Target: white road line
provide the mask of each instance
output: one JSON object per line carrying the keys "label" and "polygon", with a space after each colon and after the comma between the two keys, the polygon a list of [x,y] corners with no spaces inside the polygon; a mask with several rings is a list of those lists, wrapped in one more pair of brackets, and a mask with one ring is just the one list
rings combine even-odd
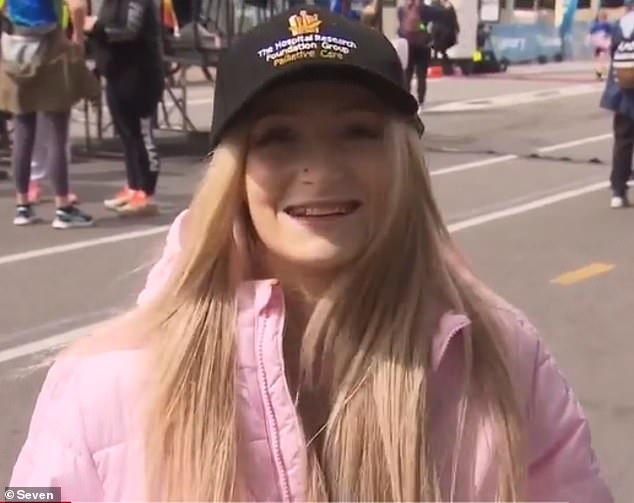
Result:
{"label": "white road line", "polygon": [[[430,172],[431,176],[438,176],[465,171],[486,166],[490,166],[501,163],[508,162],[515,160],[520,159],[520,155],[509,154],[487,159],[484,159],[434,170]],[[613,137],[612,133],[597,135],[583,138],[567,142],[541,147],[535,150],[535,153],[542,154],[579,146],[609,139]]]}
{"label": "white road line", "polygon": [[36,341],[0,351],[0,364],[19,358],[63,347],[71,342],[88,333],[101,323],[92,324],[84,326]]}
{"label": "white road line", "polygon": [[548,153],[553,151],[566,149],[594,142],[604,141],[613,138],[612,132],[603,134],[562,143],[557,145],[547,146],[537,149],[537,153]]}
{"label": "white road line", "polygon": [[[565,191],[512,207],[471,218],[448,225],[449,230],[452,234],[467,229],[479,226],[494,221],[525,213],[587,194],[608,188],[610,182],[601,182]],[[31,355],[61,347],[87,334],[100,323],[95,323],[49,337],[44,339],[5,350],[0,351],[0,364],[22,357]]]}
{"label": "white road line", "polygon": [[569,190],[555,194],[526,203],[507,208],[471,218],[448,225],[448,229],[452,233],[485,224],[494,221],[524,213],[541,208],[590,193],[605,189],[610,186],[610,182],[604,181],[578,188]]}
{"label": "white road line", "polygon": [[605,85],[598,83],[586,83],[577,85],[569,85],[561,87],[542,89],[526,92],[507,94],[500,94],[488,97],[478,98],[451,102],[431,107],[424,110],[424,113],[453,112],[480,111],[554,100],[564,98],[596,93],[601,91]]}
{"label": "white road line", "polygon": [[494,165],[519,159],[519,156],[515,155],[505,155],[496,157],[456,165],[431,171],[430,176],[437,176],[449,174],[457,172],[465,171],[481,167]]}
{"label": "white road line", "polygon": [[157,227],[136,231],[127,232],[101,238],[97,238],[89,240],[77,241],[72,243],[44,248],[2,256],[0,256],[0,265],[9,264],[41,257],[59,254],[82,249],[134,239],[141,238],[163,233],[169,229],[169,225],[164,225]]}

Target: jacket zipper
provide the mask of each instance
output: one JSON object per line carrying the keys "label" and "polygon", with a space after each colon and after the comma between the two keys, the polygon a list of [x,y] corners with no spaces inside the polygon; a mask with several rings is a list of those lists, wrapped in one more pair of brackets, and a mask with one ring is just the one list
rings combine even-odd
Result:
{"label": "jacket zipper", "polygon": [[280,479],[283,501],[290,503],[292,500],[289,479],[284,464],[280,443],[279,430],[268,388],[268,384],[264,362],[264,340],[263,333],[266,333],[267,324],[269,319],[268,313],[265,313],[262,330],[258,330],[258,363],[260,376],[264,386],[263,393],[263,398],[269,421],[272,423],[271,436],[272,449],[277,471]]}

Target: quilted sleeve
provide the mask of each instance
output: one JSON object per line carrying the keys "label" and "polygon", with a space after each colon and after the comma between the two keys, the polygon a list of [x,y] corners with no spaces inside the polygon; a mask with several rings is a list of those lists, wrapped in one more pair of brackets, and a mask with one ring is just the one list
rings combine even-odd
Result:
{"label": "quilted sleeve", "polygon": [[74,379],[75,371],[78,365],[73,359],[56,361],[49,370],[37,399],[30,423],[26,440],[15,463],[9,485],[16,487],[61,487],[63,501],[101,501],[103,497],[102,486],[90,453],[86,446],[84,432],[84,419],[80,408],[78,387]]}
{"label": "quilted sleeve", "polygon": [[531,455],[528,476],[528,501],[568,501],[572,503],[615,503],[611,492],[601,475],[599,465],[593,449],[590,428],[581,406],[552,356],[539,338],[534,327],[523,320],[521,326],[524,350],[523,355],[530,360],[528,419],[529,423],[529,447]]}

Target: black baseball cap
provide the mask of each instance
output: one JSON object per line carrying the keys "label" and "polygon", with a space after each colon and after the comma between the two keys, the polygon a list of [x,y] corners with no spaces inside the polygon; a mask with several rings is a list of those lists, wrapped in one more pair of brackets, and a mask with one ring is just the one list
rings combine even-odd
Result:
{"label": "black baseball cap", "polygon": [[393,45],[381,32],[317,6],[302,5],[283,12],[260,24],[238,37],[222,55],[218,66],[214,96],[213,119],[211,129],[211,149],[215,148],[228,128],[245,113],[256,98],[270,89],[295,80],[326,79],[338,79],[357,83],[373,91],[398,113],[410,117],[421,135],[424,128],[418,116],[418,103],[409,91],[399,57]]}

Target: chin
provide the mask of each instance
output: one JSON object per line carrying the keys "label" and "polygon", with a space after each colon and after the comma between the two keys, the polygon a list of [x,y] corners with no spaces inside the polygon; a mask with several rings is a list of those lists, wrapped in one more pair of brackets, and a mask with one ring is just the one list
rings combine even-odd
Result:
{"label": "chin", "polygon": [[287,261],[295,264],[301,267],[317,270],[324,271],[336,269],[343,267],[352,262],[358,254],[358,247],[343,248],[330,245],[326,246],[304,246],[299,249],[291,250],[290,253],[284,254]]}

